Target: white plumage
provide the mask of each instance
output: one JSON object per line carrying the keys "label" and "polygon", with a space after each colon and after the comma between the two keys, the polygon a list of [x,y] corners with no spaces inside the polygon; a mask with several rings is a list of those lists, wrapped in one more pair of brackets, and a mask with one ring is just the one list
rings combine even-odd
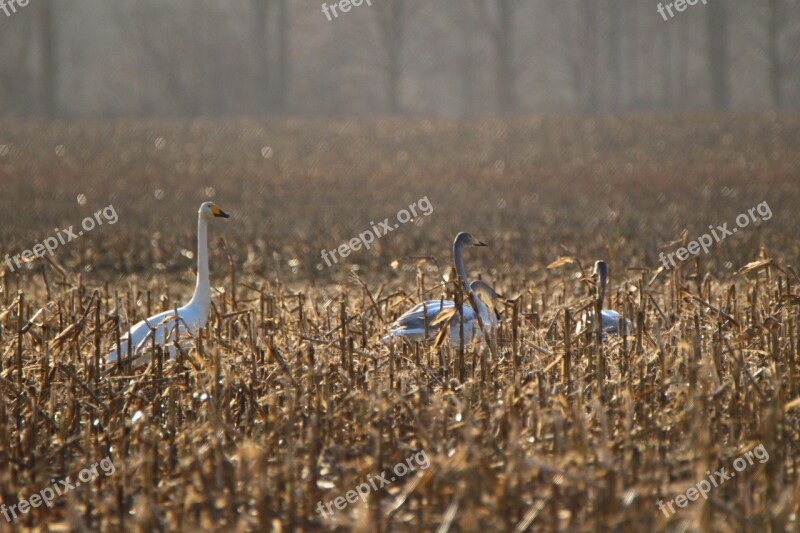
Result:
{"label": "white plumage", "polygon": [[[206,325],[211,302],[211,294],[209,277],[207,231],[208,222],[216,217],[229,218],[228,214],[211,202],[204,202],[198,210],[197,282],[192,299],[185,305],[177,309],[177,320],[173,309],[147,318],[134,325],[120,338],[120,351],[124,360],[127,356],[129,342],[131,347],[133,357],[139,356],[149,348],[154,341],[156,345],[163,346],[172,358],[176,355],[174,340],[180,342],[184,339],[195,336],[199,330]],[[110,363],[120,359],[116,349],[106,355],[106,361]],[[155,332],[151,335],[153,328]]]}
{"label": "white plumage", "polygon": [[[449,300],[430,300],[418,304],[398,318],[390,327],[389,335],[382,338],[382,342],[386,344],[399,337],[417,341],[425,340],[425,323],[427,314],[427,340],[432,340],[438,335],[443,324],[449,322],[449,336],[451,346],[459,346],[461,342],[460,324],[461,320],[460,313],[455,311],[456,303]],[[494,304],[499,297],[489,285],[479,279],[468,284],[463,259],[463,249],[464,245],[486,246],[486,244],[476,240],[468,233],[459,233],[454,241],[453,250],[453,257],[456,271],[465,291],[465,303],[470,303],[469,292],[473,295],[477,311],[469,305],[464,305],[463,334],[465,344],[483,338],[484,334],[478,320],[478,313],[488,334],[497,324],[497,317]],[[453,319],[448,318],[455,312]]]}
{"label": "white plumage", "polygon": [[[451,320],[439,320],[444,313],[454,311],[456,306],[455,302],[448,300],[431,300],[418,304],[398,318],[390,327],[390,334],[382,338],[382,343],[387,344],[395,337],[403,337],[413,341],[420,341],[425,340],[425,314],[427,314],[428,330],[428,339],[433,339],[438,335],[444,323],[449,321],[449,337],[451,346],[458,347],[461,342],[460,324],[461,318],[457,311]],[[470,283],[470,289],[476,297],[475,301],[486,333],[490,333],[497,325],[497,316],[494,303],[499,297],[489,285],[479,279]],[[485,336],[477,318],[478,313],[469,305],[463,305],[464,316],[463,335],[465,344],[481,339]]]}
{"label": "white plumage", "polygon": [[[617,334],[623,329],[625,337],[630,335],[630,323],[614,310],[601,310],[601,328],[604,333],[611,334]],[[585,331],[594,331],[593,327],[594,319],[594,312],[590,311],[582,316],[576,327],[576,333],[579,335]],[[623,327],[620,327],[622,323]]]}
{"label": "white plumage", "polygon": [[[601,308],[601,329],[604,334],[622,334],[629,337],[631,330],[631,326],[630,322],[622,317],[618,312]],[[597,261],[594,266],[592,276],[598,276],[598,287],[601,306],[603,301],[608,277],[608,269],[607,264],[603,261]],[[594,326],[594,310],[583,314],[577,324],[575,334],[580,335],[586,331],[591,332],[595,331]]]}

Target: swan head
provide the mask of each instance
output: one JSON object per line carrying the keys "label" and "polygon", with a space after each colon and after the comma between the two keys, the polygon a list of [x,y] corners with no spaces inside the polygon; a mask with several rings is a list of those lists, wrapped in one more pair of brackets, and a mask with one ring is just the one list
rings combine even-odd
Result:
{"label": "swan head", "polygon": [[460,232],[456,237],[454,244],[454,246],[463,246],[467,245],[476,246],[488,246],[487,244],[481,241],[474,238],[470,233],[466,232]]}
{"label": "swan head", "polygon": [[200,216],[206,220],[210,220],[214,218],[229,218],[229,215],[220,208],[213,202],[204,202],[200,207],[198,212]]}

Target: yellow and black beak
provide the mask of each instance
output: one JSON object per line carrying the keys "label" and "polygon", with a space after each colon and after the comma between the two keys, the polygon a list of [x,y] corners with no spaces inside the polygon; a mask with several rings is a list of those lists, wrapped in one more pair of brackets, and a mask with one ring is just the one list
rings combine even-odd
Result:
{"label": "yellow and black beak", "polygon": [[473,246],[480,247],[486,247],[489,245],[481,241],[474,241],[473,244]]}
{"label": "yellow and black beak", "polygon": [[211,208],[212,213],[215,217],[228,218],[230,217],[230,215],[223,211],[218,207],[216,205],[212,205]]}

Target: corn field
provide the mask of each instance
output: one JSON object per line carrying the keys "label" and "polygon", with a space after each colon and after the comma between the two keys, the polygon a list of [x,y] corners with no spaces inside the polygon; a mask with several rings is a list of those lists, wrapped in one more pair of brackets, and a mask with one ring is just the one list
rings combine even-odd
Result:
{"label": "corn field", "polygon": [[[0,501],[10,507],[106,458],[115,466],[53,499],[0,521],[2,530],[86,531],[797,531],[800,500],[800,291],[798,231],[800,120],[753,114],[737,117],[462,120],[411,119],[72,123],[59,125],[4,122],[0,159],[0,251],[13,255],[112,203],[120,222],[101,226],[18,269],[3,268],[0,302]],[[458,231],[469,231],[490,246],[466,252],[470,276],[487,280],[507,299],[496,335],[462,348],[424,343],[380,344],[390,323],[415,303],[453,294],[450,248]],[[207,327],[174,359],[157,347],[147,363],[108,365],[104,358],[130,326],[153,313],[175,309],[191,298],[195,272],[197,205],[210,198],[233,216],[209,227],[212,307]],[[658,257],[767,200],[773,214],[672,268],[664,268]],[[597,291],[589,273],[596,258],[611,266],[605,305],[631,321],[629,336],[574,333],[582,312],[594,308]],[[425,195],[434,209],[328,268],[319,251],[333,249]],[[723,467],[735,475],[683,507],[676,498]],[[394,480],[352,501],[347,494],[384,471]],[[424,450],[430,464],[399,476],[394,466]],[[769,456],[734,470],[733,461],[760,446]]]}

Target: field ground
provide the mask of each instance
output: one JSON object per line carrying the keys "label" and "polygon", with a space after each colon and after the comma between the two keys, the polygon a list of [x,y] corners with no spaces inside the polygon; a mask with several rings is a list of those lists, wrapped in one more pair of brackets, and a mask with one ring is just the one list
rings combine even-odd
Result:
{"label": "field ground", "polygon": [[[0,261],[112,204],[119,217],[58,248],[52,258],[3,274],[0,298],[0,499],[9,506],[109,456],[116,468],[19,517],[21,526],[54,530],[154,530],[565,531],[794,531],[798,530],[800,430],[800,291],[797,205],[800,201],[800,119],[760,115],[731,117],[540,118],[460,121],[410,119],[316,121],[138,122],[47,124],[3,122],[0,128]],[[406,345],[391,353],[378,342],[388,323],[422,296],[439,298],[455,233],[468,230],[491,246],[467,251],[467,269],[516,302],[505,311],[496,341],[458,349]],[[187,357],[106,372],[98,359],[115,344],[118,307],[120,326],[187,301],[193,288],[197,205],[210,198],[233,216],[210,224],[213,306],[210,324]],[[592,302],[593,286],[581,277],[599,257],[612,268],[606,304],[636,322],[631,336],[601,344],[571,331],[579,310]],[[660,270],[659,252],[673,250],[765,201],[772,213],[671,270]],[[319,252],[335,248],[425,196],[434,209],[328,268]],[[429,463],[324,519],[317,508],[329,502],[424,450]],[[754,449],[769,454],[671,515],[658,509],[722,468]]]}

